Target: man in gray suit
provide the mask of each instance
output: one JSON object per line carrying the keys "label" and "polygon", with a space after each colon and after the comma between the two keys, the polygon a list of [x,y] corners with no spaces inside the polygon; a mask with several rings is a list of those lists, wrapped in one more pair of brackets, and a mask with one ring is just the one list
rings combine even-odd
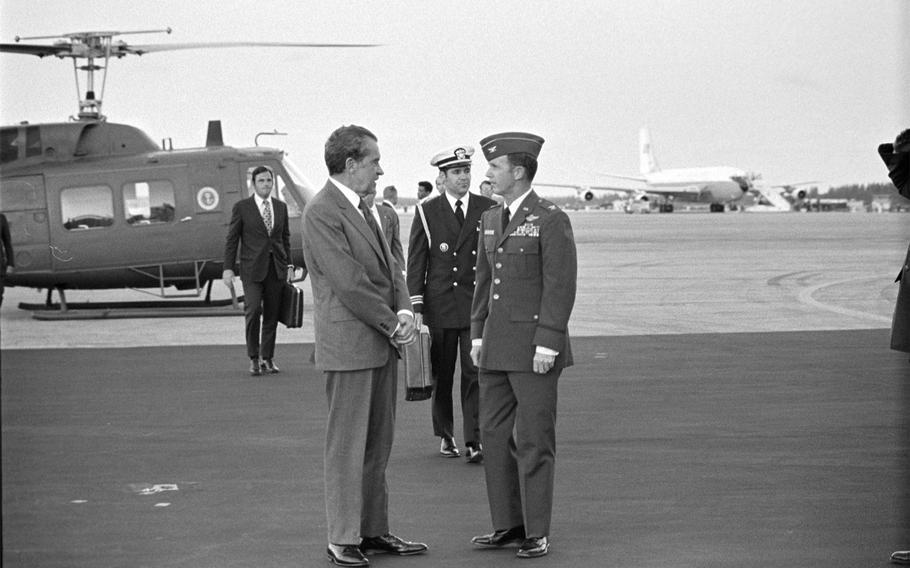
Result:
{"label": "man in gray suit", "polygon": [[393,439],[397,385],[398,346],[412,342],[417,335],[407,287],[386,240],[362,198],[375,188],[377,179],[383,173],[376,136],[362,126],[342,126],[332,133],[324,146],[329,179],[321,191],[306,205],[303,217],[304,252],[314,293],[315,363],[325,373],[328,410],[325,455],[325,482],[329,561],[342,566],[369,566],[363,552],[380,551],[400,555],[418,554],[427,550],[426,544],[407,542],[388,532],[388,491],[385,474]]}

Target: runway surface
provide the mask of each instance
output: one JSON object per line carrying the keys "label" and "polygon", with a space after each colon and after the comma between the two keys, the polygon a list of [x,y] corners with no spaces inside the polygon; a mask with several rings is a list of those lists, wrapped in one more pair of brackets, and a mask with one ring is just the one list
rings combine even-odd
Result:
{"label": "runway surface", "polygon": [[[910,547],[910,403],[910,367],[906,355],[888,350],[888,326],[896,292],[893,280],[910,240],[910,219],[901,215],[623,215],[573,213],[580,260],[579,296],[571,326],[577,365],[565,372],[560,386],[557,479],[551,555],[528,563],[543,566],[763,566],[887,566],[891,550]],[[240,318],[39,322],[14,307],[20,301],[42,301],[34,292],[11,288],[0,313],[2,393],[3,566],[133,566],[323,566],[325,525],[322,493],[323,379],[309,364],[311,321],[301,330],[279,330],[281,374],[267,379],[246,376]],[[426,403],[399,399],[397,437],[390,468],[392,531],[430,545],[429,555],[408,558],[372,557],[375,566],[502,566],[517,562],[513,550],[474,550],[469,538],[491,528],[480,467],[437,457]]]}

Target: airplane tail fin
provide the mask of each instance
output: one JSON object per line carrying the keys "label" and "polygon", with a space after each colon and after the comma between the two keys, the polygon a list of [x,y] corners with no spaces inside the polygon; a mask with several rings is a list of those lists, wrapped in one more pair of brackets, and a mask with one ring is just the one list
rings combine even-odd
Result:
{"label": "airplane tail fin", "polygon": [[647,127],[643,127],[640,131],[639,141],[640,155],[640,174],[645,175],[655,172],[661,171],[654,157],[651,144],[650,134]]}

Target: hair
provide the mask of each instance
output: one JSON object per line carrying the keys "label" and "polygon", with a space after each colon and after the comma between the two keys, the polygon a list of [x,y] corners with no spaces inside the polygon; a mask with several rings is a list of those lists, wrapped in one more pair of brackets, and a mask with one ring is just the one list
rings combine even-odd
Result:
{"label": "hair", "polygon": [[433,187],[432,183],[428,181],[418,181],[418,186],[423,188],[424,189],[428,192],[432,192],[434,188]]}
{"label": "hair", "polygon": [[253,169],[251,174],[250,181],[255,185],[255,180],[258,175],[262,173],[267,172],[271,174],[274,180],[274,174],[270,168],[264,165],[260,165]]}
{"label": "hair", "polygon": [[383,191],[383,197],[386,198],[393,197],[397,195],[397,188],[393,185],[389,185],[391,186],[386,186]]}
{"label": "hair", "polygon": [[910,152],[910,129],[906,129],[899,134],[896,138],[893,145],[893,152]]}
{"label": "hair", "polygon": [[535,157],[529,153],[521,152],[511,153],[507,155],[510,166],[514,168],[518,166],[524,167],[527,173],[528,182],[533,182],[538,167],[538,163]]}
{"label": "hair", "polygon": [[367,137],[378,142],[378,138],[366,128],[356,125],[340,126],[331,134],[325,144],[325,161],[330,175],[338,174],[344,172],[348,157],[358,162],[365,156],[364,141]]}

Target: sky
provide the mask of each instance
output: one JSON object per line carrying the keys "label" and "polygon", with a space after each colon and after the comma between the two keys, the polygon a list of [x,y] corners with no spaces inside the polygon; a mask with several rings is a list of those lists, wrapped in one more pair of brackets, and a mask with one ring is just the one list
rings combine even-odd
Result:
{"label": "sky", "polygon": [[[815,181],[832,186],[889,181],[875,148],[910,126],[910,0],[771,0],[760,2],[717,0],[583,0],[572,2],[517,0],[442,2],[431,0],[343,1],[209,0],[124,2],[120,0],[0,0],[0,40],[95,30],[127,31],[172,28],[172,34],[122,35],[119,39],[132,44],[235,41],[377,43],[382,47],[362,49],[242,48],[158,52],[111,62],[105,88],[103,110],[110,121],[137,125],[155,140],[172,139],[175,149],[204,146],[207,121],[220,118],[227,145],[251,147],[257,133],[277,130],[288,135],[260,138],[260,144],[278,147],[320,188],[327,174],[322,152],[327,135],[343,124],[361,124],[377,134],[385,173],[378,186],[395,185],[402,196],[415,197],[417,180],[434,180],[437,172],[428,162],[439,150],[458,145],[474,146],[474,190],[487,170],[478,143],[489,134],[516,129],[544,136],[537,182],[591,185],[600,173],[638,174],[638,130],[647,125],[660,167],[731,166],[760,173],[770,184]],[[0,123],[61,121],[77,112],[77,94],[71,60],[0,53]]]}

